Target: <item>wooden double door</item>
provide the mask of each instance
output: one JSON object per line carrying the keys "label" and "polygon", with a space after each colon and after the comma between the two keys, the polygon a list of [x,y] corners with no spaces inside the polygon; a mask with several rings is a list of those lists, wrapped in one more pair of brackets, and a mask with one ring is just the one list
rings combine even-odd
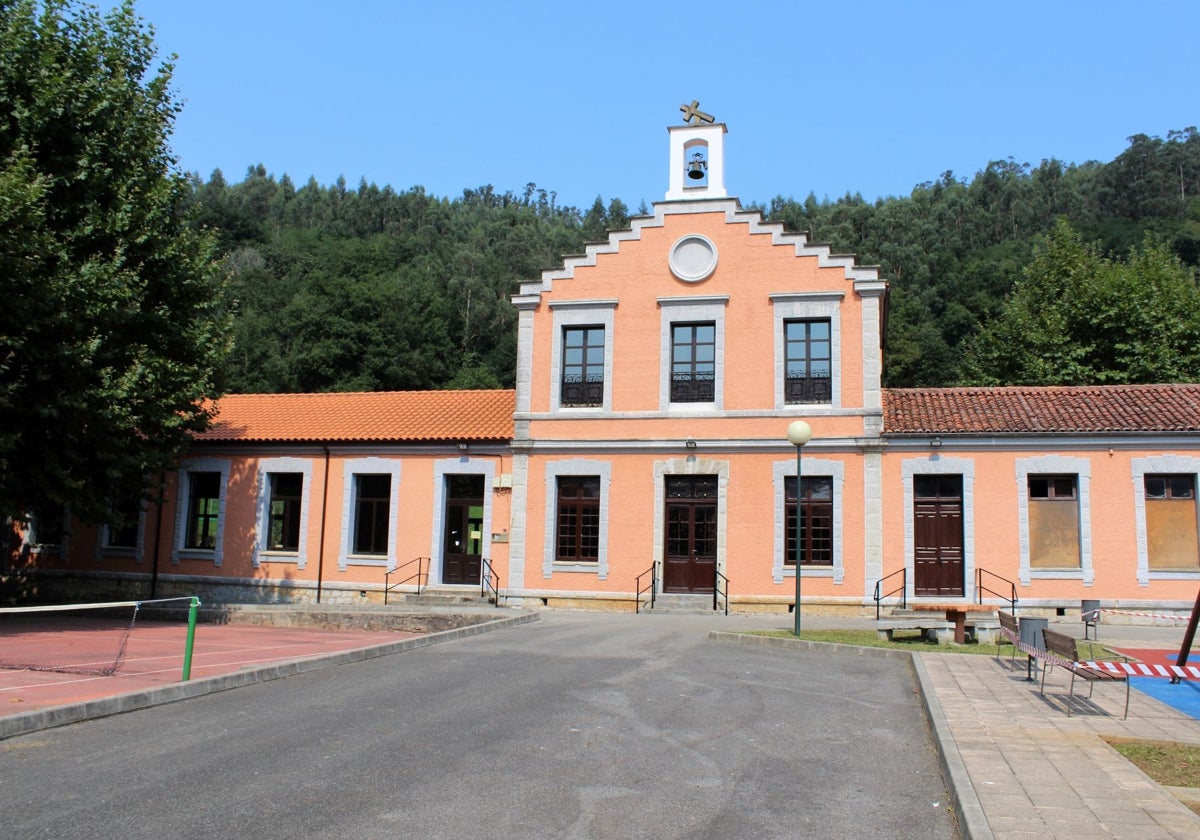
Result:
{"label": "wooden double door", "polygon": [[965,593],[964,582],[963,479],[961,475],[914,475],[914,564],[913,593],[919,597],[963,597]]}
{"label": "wooden double door", "polygon": [[718,540],[718,477],[714,475],[667,476],[665,487],[665,538],[663,572],[663,591],[669,593],[711,594],[714,590]]}
{"label": "wooden double door", "polygon": [[477,584],[481,582],[482,566],[484,511],[484,475],[453,474],[445,477],[445,496],[442,563],[442,584]]}

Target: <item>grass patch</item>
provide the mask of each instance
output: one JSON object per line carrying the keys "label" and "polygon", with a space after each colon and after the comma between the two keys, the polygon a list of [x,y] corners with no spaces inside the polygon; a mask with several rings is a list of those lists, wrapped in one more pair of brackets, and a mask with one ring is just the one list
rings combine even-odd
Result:
{"label": "grass patch", "polygon": [[1121,739],[1109,739],[1108,743],[1119,753],[1134,764],[1156,782],[1168,786],[1200,788],[1200,746],[1158,741],[1129,741]]}
{"label": "grass patch", "polygon": [[[925,639],[918,631],[893,631],[893,641],[881,640],[875,630],[831,629],[816,630],[802,630],[801,640],[918,652],[944,652],[996,655],[996,644],[941,645]],[[793,638],[793,632],[789,630],[754,631],[753,635]],[[1000,649],[1002,655],[1009,655],[1012,647],[1003,642]]]}
{"label": "grass patch", "polygon": [[[881,640],[875,630],[834,629],[802,630],[801,636],[803,640],[917,652],[946,653],[960,653],[993,656],[997,656],[997,645],[993,643],[982,644],[970,643],[962,645],[951,644],[943,645],[927,640],[917,630],[907,631],[901,630],[893,631],[893,641]],[[1122,659],[1118,655],[1101,645],[1079,641],[1079,652],[1081,656],[1097,660]],[[754,631],[752,635],[792,638],[794,633],[789,630]],[[1012,644],[1002,640],[999,646],[999,655],[1006,657],[1013,654]]]}

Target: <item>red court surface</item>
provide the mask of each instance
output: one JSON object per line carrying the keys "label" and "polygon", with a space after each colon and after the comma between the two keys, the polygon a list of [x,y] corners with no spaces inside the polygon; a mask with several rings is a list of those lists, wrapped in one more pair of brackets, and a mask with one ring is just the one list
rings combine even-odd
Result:
{"label": "red court surface", "polygon": [[[185,624],[139,622],[132,631],[122,665],[112,676],[95,676],[44,671],[0,669],[0,718],[62,705],[79,703],[176,683],[181,680],[186,637]],[[231,625],[199,625],[196,629],[191,671],[191,680],[225,675],[266,665],[399,642],[420,634],[389,631],[362,632]]]}

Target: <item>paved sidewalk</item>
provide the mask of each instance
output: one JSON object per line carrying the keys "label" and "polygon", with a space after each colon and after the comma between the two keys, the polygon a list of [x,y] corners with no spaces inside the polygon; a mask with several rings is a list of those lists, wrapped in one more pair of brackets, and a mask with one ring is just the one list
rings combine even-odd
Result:
{"label": "paved sidewalk", "polygon": [[[916,665],[950,784],[959,803],[961,833],[970,840],[1101,837],[1147,840],[1200,837],[1200,818],[1112,749],[1104,737],[1175,741],[1200,744],[1200,722],[1133,689],[1128,720],[1120,720],[1124,699],[1123,685],[1099,685],[1081,713],[1078,702],[1070,718],[1064,712],[1070,677],[1060,669],[1052,669],[1047,678],[1045,698],[1039,694],[1039,682],[1027,682],[1024,658],[1011,665],[1008,659],[973,655],[921,654]],[[1180,628],[1106,628],[1105,644],[1116,647],[1169,647],[1183,635]],[[1087,688],[1076,681],[1076,696],[1087,697]]]}

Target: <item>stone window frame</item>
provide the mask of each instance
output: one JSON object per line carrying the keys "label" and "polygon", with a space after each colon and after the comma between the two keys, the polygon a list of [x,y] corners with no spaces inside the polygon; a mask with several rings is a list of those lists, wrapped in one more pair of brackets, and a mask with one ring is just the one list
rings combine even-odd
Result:
{"label": "stone window frame", "polygon": [[1148,539],[1146,517],[1145,474],[1192,474],[1194,484],[1200,492],[1200,457],[1165,454],[1131,459],[1131,476],[1133,484],[1137,562],[1136,574],[1138,585],[1148,586],[1152,580],[1192,580],[1200,578],[1200,566],[1195,570],[1150,570],[1148,556]]}
{"label": "stone window frame", "polygon": [[[349,566],[385,567],[389,570],[396,568],[398,528],[399,496],[402,467],[402,461],[378,457],[366,457],[346,460],[343,464],[343,483],[341,529],[339,544],[338,569],[345,572]],[[388,515],[388,548],[385,556],[371,555],[357,555],[352,552],[357,506],[357,485],[355,475],[386,474],[391,476]]]}
{"label": "stone window frame", "polygon": [[[1085,586],[1093,585],[1095,577],[1092,540],[1090,486],[1091,478],[1091,462],[1088,458],[1056,455],[1020,458],[1015,461],[1019,538],[1019,566],[1018,577],[1021,585],[1027,586],[1035,579],[1054,579],[1081,580]],[[1076,569],[1036,569],[1031,566],[1028,487],[1030,475],[1072,475],[1076,477],[1080,543],[1080,566]]]}
{"label": "stone window frame", "polygon": [[[596,574],[598,581],[607,579],[609,569],[608,546],[608,534],[609,506],[612,466],[609,462],[587,459],[568,459],[548,462],[545,467],[545,484],[547,488],[545,506],[543,568],[543,578],[549,579],[556,573],[566,572]],[[599,551],[596,563],[568,563],[558,562],[556,552],[557,522],[557,489],[558,477],[596,477],[600,478],[599,523]]]}
{"label": "stone window frame", "polygon": [[[550,399],[551,409],[555,412],[592,414],[612,412],[613,363],[613,336],[617,301],[612,298],[590,300],[551,301],[549,305],[553,316],[553,339],[551,349],[551,368]],[[604,374],[603,401],[601,406],[564,406],[561,402],[561,388],[564,330],[571,327],[599,327],[604,329]]]}
{"label": "stone window frame", "polygon": [[[845,465],[841,461],[804,456],[802,463],[802,478],[818,477],[831,478],[833,482],[833,565],[821,566],[803,565],[802,578],[831,578],[836,585],[843,584],[845,577],[844,552],[844,506]],[[774,544],[773,548],[772,577],[774,583],[778,585],[795,578],[795,566],[786,564],[786,478],[795,479],[797,472],[796,458],[773,462],[774,520],[773,524]]]}
{"label": "stone window frame", "polygon": [[[263,459],[258,465],[256,511],[257,534],[254,543],[252,559],[252,567],[259,568],[262,562],[295,564],[298,569],[305,569],[307,562],[307,548],[313,465],[310,459],[290,457]],[[299,542],[297,551],[272,550],[268,547],[270,524],[271,474],[298,473],[302,475],[302,486],[300,506]]]}
{"label": "stone window frame", "polygon": [[[177,492],[174,536],[171,563],[178,564],[184,560],[210,560],[214,567],[221,567],[223,558],[224,534],[227,517],[227,497],[230,463],[229,458],[202,457],[186,459],[182,462],[177,473]],[[205,472],[219,473],[218,517],[214,549],[191,548],[186,546],[187,533],[190,505],[191,483],[190,474]]]}

